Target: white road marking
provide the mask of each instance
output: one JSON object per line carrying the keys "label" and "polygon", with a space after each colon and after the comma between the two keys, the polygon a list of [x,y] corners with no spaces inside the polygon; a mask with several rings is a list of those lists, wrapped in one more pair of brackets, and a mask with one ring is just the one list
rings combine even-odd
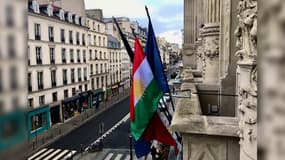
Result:
{"label": "white road marking", "polygon": [[37,156],[43,152],[47,150],[47,148],[45,148],[36,153],[32,156],[28,158],[28,160],[32,160],[33,158]]}
{"label": "white road marking", "polygon": [[66,159],[74,155],[77,151],[70,151],[72,152],[68,151],[71,153],[69,153],[64,157],[61,159]]}
{"label": "white road marking", "polygon": [[125,158],[125,160],[130,160],[130,155],[128,154]]}
{"label": "white road marking", "polygon": [[58,149],[55,151],[47,157],[42,160],[48,160],[62,150],[60,149]]}
{"label": "white road marking", "polygon": [[124,154],[118,154],[114,160],[120,160],[123,155]]}
{"label": "white road marking", "polygon": [[54,160],[58,160],[70,150],[64,150],[64,151],[59,154],[59,155],[52,159]]}
{"label": "white road marking", "polygon": [[114,153],[109,153],[108,156],[103,160],[110,160],[112,158],[113,154]]}
{"label": "white road marking", "polygon": [[[124,117],[112,127],[100,137],[92,143],[90,144],[93,145],[97,143],[101,141],[100,140],[104,139],[106,137],[113,131],[121,124],[124,122],[125,122],[129,119],[130,115],[129,113]],[[84,149],[86,150],[84,151],[87,151],[89,147],[88,147]]]}
{"label": "white road marking", "polygon": [[34,160],[40,160],[47,155],[53,151],[55,149],[49,149],[49,150],[45,152],[42,154],[40,154],[42,155],[38,157]]}

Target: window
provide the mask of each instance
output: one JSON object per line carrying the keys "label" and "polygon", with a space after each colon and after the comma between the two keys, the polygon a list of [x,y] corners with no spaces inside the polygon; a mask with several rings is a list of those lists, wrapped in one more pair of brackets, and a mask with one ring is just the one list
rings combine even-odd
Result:
{"label": "window", "polygon": [[70,49],[70,62],[73,63],[74,63],[74,50],[72,49]]}
{"label": "window", "polygon": [[92,58],[92,50],[90,48],[89,53],[89,60],[93,59]]}
{"label": "window", "polygon": [[72,88],[72,95],[75,96],[76,94],[76,89],[74,88]]}
{"label": "window", "polygon": [[63,69],[63,84],[66,85],[67,85],[67,69]]}
{"label": "window", "polygon": [[28,65],[32,65],[30,63],[30,47],[28,45],[27,52]]}
{"label": "window", "polygon": [[103,64],[100,64],[100,73],[103,73]]}
{"label": "window", "polygon": [[97,54],[97,50],[95,50],[95,60],[97,60],[98,59]]}
{"label": "window", "polygon": [[84,85],[85,91],[89,90],[88,89],[88,88],[87,84]]}
{"label": "window", "polygon": [[75,75],[75,70],[73,69],[71,69],[71,82],[74,83],[75,81],[75,76],[74,73]]}
{"label": "window", "polygon": [[56,87],[56,70],[52,70],[51,73],[51,77],[52,87]]}
{"label": "window", "polygon": [[81,82],[82,81],[81,76],[81,68],[79,68],[77,69],[78,75],[78,81]]}
{"label": "window", "polygon": [[87,68],[84,68],[84,80],[87,81]]}
{"label": "window", "polygon": [[95,65],[95,70],[97,71],[95,71],[97,75],[98,71],[98,64]]}
{"label": "window", "polygon": [[85,40],[85,34],[82,34],[82,45],[85,46],[86,45]]}
{"label": "window", "polygon": [[41,96],[39,96],[39,105],[41,106],[45,104],[45,96],[43,95]]}
{"label": "window", "polygon": [[6,11],[6,23],[8,27],[13,27],[14,25],[14,20],[13,15],[14,17],[14,11],[12,6],[6,6],[5,11],[6,9],[5,13]]}
{"label": "window", "polygon": [[99,46],[101,46],[101,37],[99,35],[98,39],[99,43]]}
{"label": "window", "polygon": [[104,85],[104,77],[102,75],[101,80],[101,86],[103,89]]}
{"label": "window", "polygon": [[68,90],[66,90],[68,89],[64,90],[64,97],[65,99],[68,98]]}
{"label": "window", "polygon": [[73,44],[73,32],[71,31],[69,31],[69,40],[70,44]]}
{"label": "window", "polygon": [[41,52],[41,47],[36,47],[36,63],[38,64],[42,64],[42,58],[41,55],[42,57]]}
{"label": "window", "polygon": [[77,62],[80,63],[81,62],[80,55],[80,50],[78,48],[77,53]]}
{"label": "window", "polygon": [[91,81],[91,86],[92,90],[96,89],[94,87],[94,78],[92,78]]}
{"label": "window", "polygon": [[79,45],[80,45],[79,32],[77,32],[76,35],[76,44]]}
{"label": "window", "polygon": [[62,63],[66,63],[66,49],[64,48],[62,48]]}
{"label": "window", "polygon": [[99,33],[100,31],[100,25],[98,23],[97,27]]}
{"label": "window", "polygon": [[104,66],[105,68],[105,72],[109,72],[107,70],[107,64],[105,62]]}
{"label": "window", "polygon": [[13,35],[9,35],[7,38],[9,39],[7,39],[8,45],[8,53],[10,58],[15,58],[16,54],[15,47],[16,49],[15,40],[15,39]]}
{"label": "window", "polygon": [[93,75],[93,64],[91,64],[90,67],[90,74]]}
{"label": "window", "polygon": [[29,108],[33,108],[34,105],[33,98],[29,98],[28,100],[28,104]]}
{"label": "window", "polygon": [[34,25],[35,39],[36,40],[41,40],[41,33],[39,32],[41,32],[40,28],[40,24],[35,23]]}
{"label": "window", "polygon": [[94,46],[96,46],[96,35],[93,36],[94,42]]}
{"label": "window", "polygon": [[48,30],[49,40],[50,42],[54,42],[54,28],[50,26],[49,25]]}
{"label": "window", "polygon": [[55,64],[55,57],[54,53],[55,49],[54,48],[50,48],[50,62],[51,64]]}
{"label": "window", "polygon": [[102,59],[102,52],[100,50],[99,54],[99,58]]}
{"label": "window", "polygon": [[18,84],[17,86],[18,82],[18,76],[17,72],[18,74],[17,70],[18,71],[16,67],[14,66],[13,65],[10,69],[10,75],[9,73],[10,79],[10,87],[13,89],[17,89],[18,88]]}
{"label": "window", "polygon": [[86,60],[86,50],[83,50],[83,61],[85,64]]}
{"label": "window", "polygon": [[64,43],[65,43],[65,30],[63,29],[60,30],[61,36],[61,42]]}
{"label": "window", "polygon": [[58,92],[53,92],[55,93],[52,93],[53,102],[56,102],[58,100],[57,93]]}
{"label": "window", "polygon": [[105,47],[105,38],[103,36],[103,47]]}
{"label": "window", "polygon": [[97,90],[99,87],[99,77],[97,77],[96,80]]}
{"label": "window", "polygon": [[43,83],[43,72],[37,72],[37,76],[38,88],[40,90],[44,88]]}
{"label": "window", "polygon": [[28,91],[31,92],[32,92],[32,74],[30,73],[28,73],[28,78],[27,76],[28,80]]}

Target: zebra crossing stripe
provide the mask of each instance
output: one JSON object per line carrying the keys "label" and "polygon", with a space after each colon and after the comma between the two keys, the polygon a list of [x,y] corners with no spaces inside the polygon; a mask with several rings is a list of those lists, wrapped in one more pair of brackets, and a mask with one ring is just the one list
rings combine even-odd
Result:
{"label": "zebra crossing stripe", "polygon": [[76,151],[72,151],[70,152],[64,157],[62,158],[65,159],[66,159],[72,156],[76,153]]}
{"label": "zebra crossing stripe", "polygon": [[54,158],[52,159],[54,160],[58,160],[66,154],[69,150],[65,150],[62,152]]}
{"label": "zebra crossing stripe", "polygon": [[43,152],[47,150],[47,148],[45,148],[41,150],[32,156],[28,158],[28,160],[32,160],[33,159]]}
{"label": "zebra crossing stripe", "polygon": [[128,154],[125,158],[125,160],[130,160],[130,155]]}
{"label": "zebra crossing stripe", "polygon": [[103,160],[110,160],[112,158],[113,154],[114,153],[109,153],[108,156]]}
{"label": "zebra crossing stripe", "polygon": [[122,158],[123,154],[118,154],[114,160],[120,160]]}
{"label": "zebra crossing stripe", "polygon": [[49,149],[49,150],[45,152],[35,159],[36,160],[40,160],[44,157],[46,156],[54,150],[55,149]]}
{"label": "zebra crossing stripe", "polygon": [[58,149],[55,151],[47,157],[44,159],[42,160],[47,160],[52,159],[50,158],[54,156],[61,151],[61,149]]}

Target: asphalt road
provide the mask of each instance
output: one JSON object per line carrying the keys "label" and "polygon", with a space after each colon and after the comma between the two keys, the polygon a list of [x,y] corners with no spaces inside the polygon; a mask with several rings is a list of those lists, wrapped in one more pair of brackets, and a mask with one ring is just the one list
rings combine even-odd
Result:
{"label": "asphalt road", "polygon": [[[129,111],[129,98],[126,98],[126,99],[116,104],[104,112],[97,116],[92,119],[86,123],[82,125],[65,136],[56,141],[48,146],[48,148],[63,149],[75,150],[80,151],[81,147],[81,143],[84,148],[85,148],[90,144],[100,137],[99,130],[99,124],[103,122],[104,124],[104,133],[108,130],[124,117]],[[120,131],[118,133],[120,136],[122,133],[120,132],[127,132],[128,134],[128,127],[129,126],[124,123],[122,126],[124,126],[123,130],[115,130],[114,132]],[[113,143],[107,143],[115,146],[116,142],[117,141],[112,139]],[[115,138],[121,140],[119,135],[119,137],[120,138]],[[121,129],[121,125],[120,127],[119,128]],[[128,136],[127,133],[126,136]]]}

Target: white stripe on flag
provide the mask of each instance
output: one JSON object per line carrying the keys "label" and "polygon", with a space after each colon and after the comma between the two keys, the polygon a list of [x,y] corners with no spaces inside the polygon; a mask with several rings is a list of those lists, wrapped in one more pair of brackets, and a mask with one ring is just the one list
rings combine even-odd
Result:
{"label": "white stripe on flag", "polygon": [[[143,84],[144,88],[146,88],[153,79],[153,74],[150,67],[146,57],[144,59],[136,71],[134,75],[134,81],[138,80],[139,81]],[[136,93],[134,93],[134,105],[135,107],[137,103],[141,97],[144,92],[142,92],[141,95],[136,95]]]}

